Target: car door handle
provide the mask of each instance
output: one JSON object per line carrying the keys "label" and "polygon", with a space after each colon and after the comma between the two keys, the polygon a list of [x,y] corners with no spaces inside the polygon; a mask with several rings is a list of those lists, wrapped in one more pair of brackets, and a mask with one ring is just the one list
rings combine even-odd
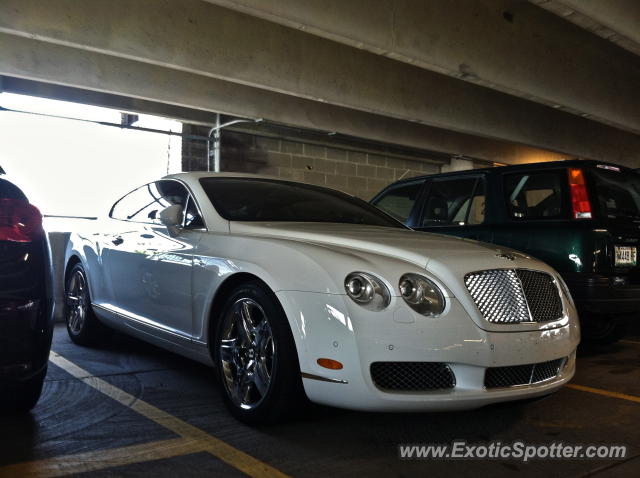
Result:
{"label": "car door handle", "polygon": [[154,237],[154,235],[150,234],[141,234],[140,238],[141,237],[147,239],[153,239]]}
{"label": "car door handle", "polygon": [[118,245],[122,244],[124,241],[124,239],[122,237],[118,236],[112,240],[112,243],[117,246]]}

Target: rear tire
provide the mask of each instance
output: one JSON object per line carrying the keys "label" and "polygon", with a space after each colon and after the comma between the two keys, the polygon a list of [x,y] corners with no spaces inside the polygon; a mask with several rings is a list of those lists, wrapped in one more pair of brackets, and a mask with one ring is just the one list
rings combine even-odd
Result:
{"label": "rear tire", "polygon": [[44,379],[47,372],[46,366],[40,373],[24,382],[12,387],[8,390],[3,391],[0,401],[0,414],[21,414],[26,413],[35,407],[41,395]]}
{"label": "rear tire", "polygon": [[241,285],[231,292],[217,321],[215,337],[213,344],[215,365],[224,402],[231,414],[241,421],[251,424],[272,423],[290,418],[305,402],[298,358],[294,341],[288,321],[275,295],[260,283],[256,281]]}
{"label": "rear tire", "polygon": [[66,325],[69,337],[74,343],[84,346],[91,346],[100,344],[107,340],[110,334],[110,330],[105,327],[97,318],[93,312],[87,277],[82,265],[78,263],[71,269],[65,282],[65,296],[64,313]]}

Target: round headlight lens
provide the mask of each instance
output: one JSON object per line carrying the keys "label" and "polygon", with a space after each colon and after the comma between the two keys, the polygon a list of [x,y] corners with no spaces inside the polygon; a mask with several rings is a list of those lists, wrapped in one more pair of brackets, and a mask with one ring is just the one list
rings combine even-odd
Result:
{"label": "round headlight lens", "polygon": [[353,272],[345,278],[344,286],[347,294],[354,302],[368,309],[377,311],[386,308],[390,302],[390,294],[388,289],[382,280],[370,274],[362,272]]}
{"label": "round headlight lens", "polygon": [[399,285],[400,294],[406,303],[415,311],[426,316],[435,316],[439,315],[444,311],[446,303],[444,296],[438,286],[430,280],[425,277],[415,274],[407,273],[400,278]]}

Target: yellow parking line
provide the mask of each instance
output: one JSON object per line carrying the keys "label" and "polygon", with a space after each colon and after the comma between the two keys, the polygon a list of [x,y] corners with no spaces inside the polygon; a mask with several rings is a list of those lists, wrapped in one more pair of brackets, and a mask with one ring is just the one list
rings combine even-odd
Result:
{"label": "yellow parking line", "polygon": [[626,340],[621,340],[618,342],[625,343],[639,345],[640,345],[640,341],[628,340],[624,339]]}
{"label": "yellow parking line", "polygon": [[640,397],[611,391],[573,384],[567,384],[566,387],[580,391],[592,393],[609,397],[621,399],[638,403],[640,403]]}
{"label": "yellow parking line", "polygon": [[203,451],[202,446],[198,449],[199,444],[191,440],[182,438],[165,440],[111,449],[98,450],[71,455],[61,456],[0,467],[0,476],[13,477],[27,477],[48,478],[100,470],[102,469],[168,458],[195,453]]}
{"label": "yellow parking line", "polygon": [[[196,447],[208,452],[235,468],[252,477],[259,478],[289,478],[286,474],[251,456],[196,427],[122,390],[95,376],[53,351],[50,356],[50,361],[86,384],[160,425],[189,440],[198,443]],[[153,455],[148,456],[153,460]]]}

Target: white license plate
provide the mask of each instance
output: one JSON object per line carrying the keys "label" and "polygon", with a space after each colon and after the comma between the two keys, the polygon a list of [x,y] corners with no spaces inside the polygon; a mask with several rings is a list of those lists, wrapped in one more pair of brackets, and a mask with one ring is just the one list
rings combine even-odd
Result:
{"label": "white license plate", "polygon": [[637,251],[636,247],[620,246],[615,246],[615,266],[637,266]]}

